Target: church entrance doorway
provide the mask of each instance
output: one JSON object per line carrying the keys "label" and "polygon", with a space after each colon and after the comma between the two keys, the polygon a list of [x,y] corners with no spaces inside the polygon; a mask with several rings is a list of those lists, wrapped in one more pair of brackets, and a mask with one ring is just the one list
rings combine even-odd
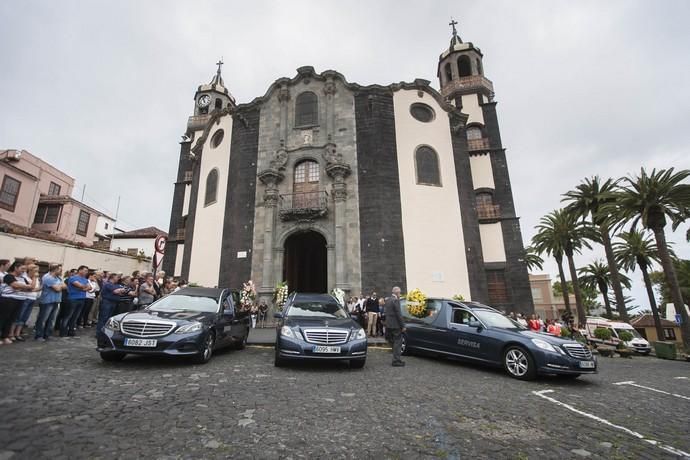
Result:
{"label": "church entrance doorway", "polygon": [[319,233],[312,231],[293,234],[286,239],[284,249],[283,279],[287,281],[289,291],[320,293],[327,293],[327,244],[325,238]]}

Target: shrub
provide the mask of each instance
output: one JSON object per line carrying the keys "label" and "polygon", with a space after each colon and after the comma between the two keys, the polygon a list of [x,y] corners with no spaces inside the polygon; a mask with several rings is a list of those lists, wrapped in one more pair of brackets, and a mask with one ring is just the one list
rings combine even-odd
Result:
{"label": "shrub", "polygon": [[568,328],[564,327],[561,330],[561,337],[565,337],[568,338],[572,336],[572,334],[570,330]]}
{"label": "shrub", "polygon": [[598,327],[594,331],[594,335],[597,339],[605,341],[607,341],[611,340],[612,334],[610,329]]}
{"label": "shrub", "polygon": [[631,341],[634,337],[633,334],[627,331],[623,331],[618,334],[619,338],[622,342],[627,342]]}

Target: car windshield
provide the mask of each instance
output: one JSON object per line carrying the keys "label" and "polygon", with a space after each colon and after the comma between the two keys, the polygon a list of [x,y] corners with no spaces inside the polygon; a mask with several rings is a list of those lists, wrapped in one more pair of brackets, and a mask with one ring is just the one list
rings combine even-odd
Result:
{"label": "car windshield", "polygon": [[287,315],[289,317],[308,317],[331,318],[339,319],[342,318],[348,318],[349,316],[341,306],[335,303],[307,302],[298,302],[290,306]]}
{"label": "car windshield", "polygon": [[215,298],[209,297],[182,295],[169,295],[151,305],[148,309],[151,311],[185,311],[208,312],[218,312],[218,300]]}
{"label": "car windshield", "polygon": [[633,337],[634,338],[642,338],[640,334],[634,329],[624,329],[616,328],[615,330],[619,337],[623,332],[625,332],[630,333]]}
{"label": "car windshield", "polygon": [[505,316],[497,312],[486,310],[476,309],[471,312],[476,315],[484,324],[490,327],[509,329],[526,329],[525,327]]}

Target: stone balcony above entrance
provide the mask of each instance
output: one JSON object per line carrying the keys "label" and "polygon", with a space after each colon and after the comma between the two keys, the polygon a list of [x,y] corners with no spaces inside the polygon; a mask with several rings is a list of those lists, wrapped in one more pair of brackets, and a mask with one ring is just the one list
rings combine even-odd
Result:
{"label": "stone balcony above entrance", "polygon": [[312,219],[326,216],[328,212],[328,193],[325,191],[313,191],[279,195],[279,217],[284,221],[306,219]]}
{"label": "stone balcony above entrance", "polygon": [[205,114],[203,115],[190,116],[188,120],[187,127],[188,131],[194,131],[203,129],[211,118],[211,114]]}

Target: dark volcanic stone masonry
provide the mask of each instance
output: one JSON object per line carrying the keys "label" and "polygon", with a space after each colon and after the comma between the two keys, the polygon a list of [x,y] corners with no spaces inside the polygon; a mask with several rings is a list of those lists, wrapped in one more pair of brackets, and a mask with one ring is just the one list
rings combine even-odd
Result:
{"label": "dark volcanic stone masonry", "polygon": [[[380,293],[389,292],[392,285],[397,285],[406,293],[406,278],[402,221],[393,100],[392,92],[385,90],[372,89],[358,92],[355,96],[355,111],[357,131],[357,154],[359,193],[362,287],[363,293],[369,293],[374,290]],[[388,171],[385,175],[380,171]]]}

